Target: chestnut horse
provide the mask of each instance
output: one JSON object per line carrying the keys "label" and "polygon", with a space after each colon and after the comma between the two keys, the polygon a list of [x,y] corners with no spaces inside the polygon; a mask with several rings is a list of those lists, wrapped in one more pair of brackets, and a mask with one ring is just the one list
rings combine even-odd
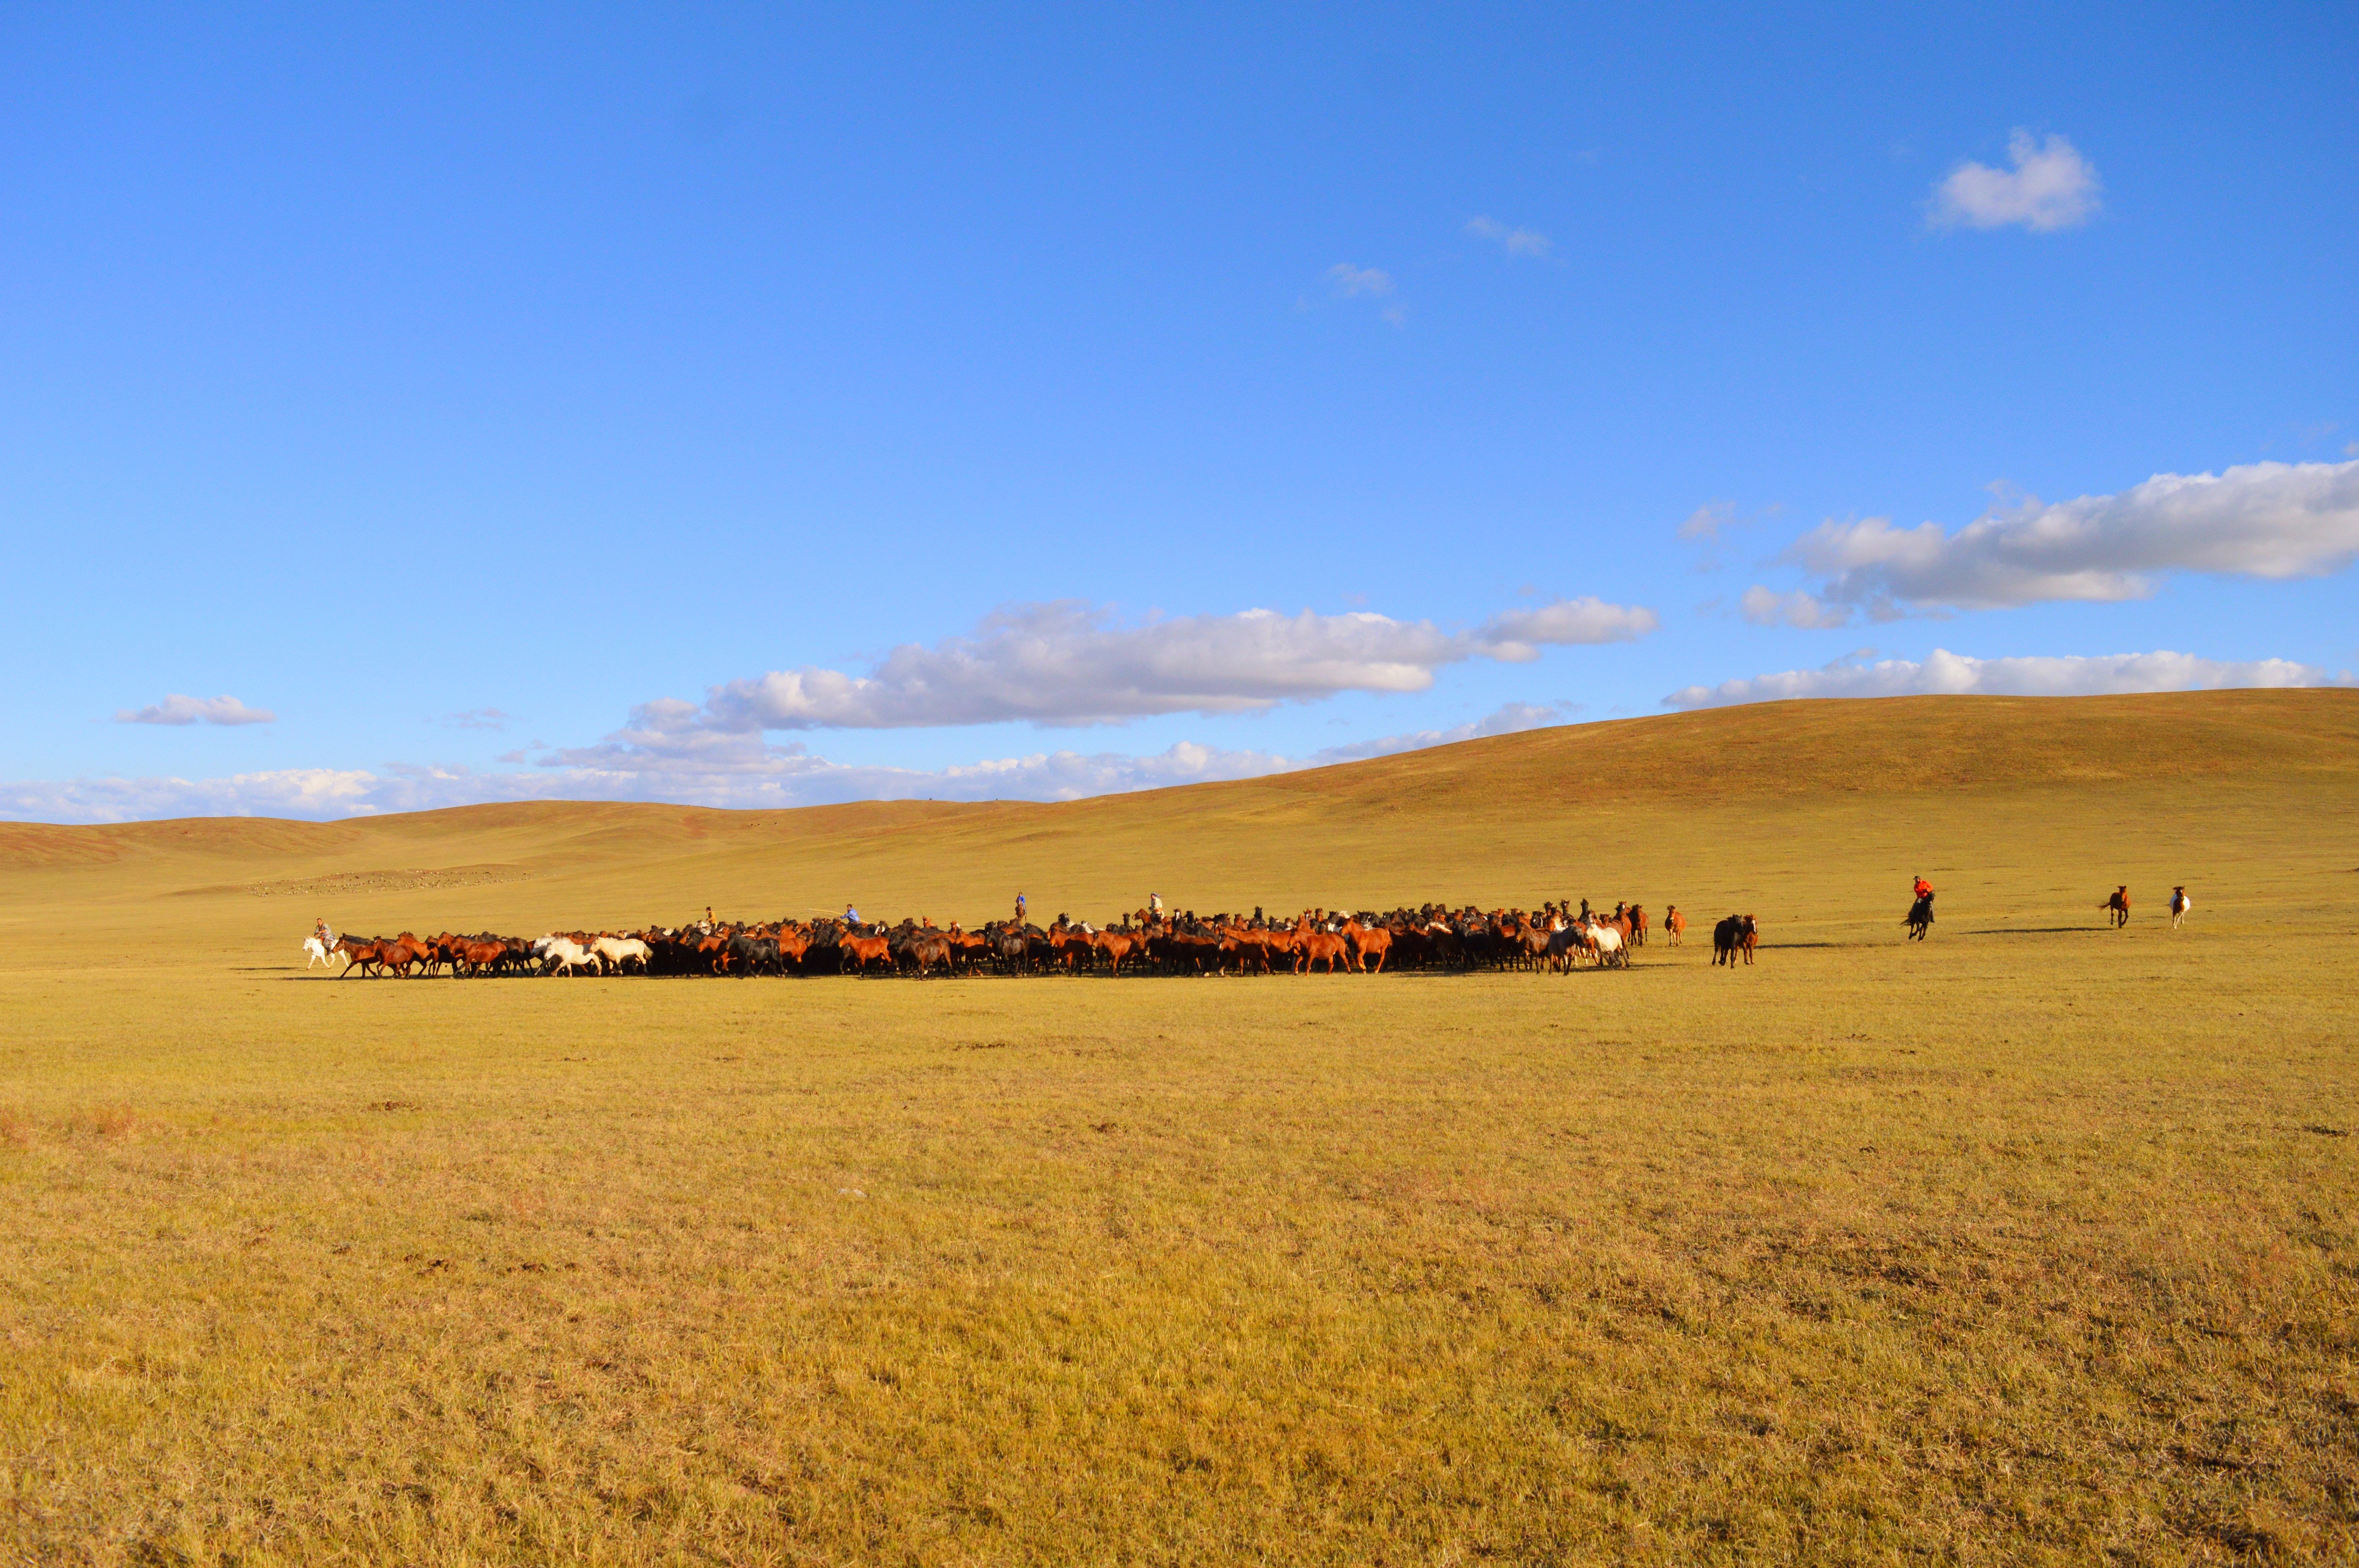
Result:
{"label": "chestnut horse", "polygon": [[383,945],[375,942],[361,942],[348,936],[339,939],[332,951],[342,953],[347,961],[340,977],[348,977],[356,972],[373,975],[383,961]]}
{"label": "chestnut horse", "polygon": [[1676,947],[1680,944],[1687,923],[1674,904],[1667,907],[1663,925],[1668,945]]}
{"label": "chestnut horse", "polygon": [[846,934],[838,941],[844,968],[864,974],[871,964],[882,964],[888,975],[894,968],[889,940],[882,936],[867,937]]}
{"label": "chestnut horse", "polygon": [[2125,885],[2121,885],[2106,902],[2099,907],[2102,912],[2110,912],[2112,928],[2118,929],[2126,925],[2129,916],[2130,906]]}

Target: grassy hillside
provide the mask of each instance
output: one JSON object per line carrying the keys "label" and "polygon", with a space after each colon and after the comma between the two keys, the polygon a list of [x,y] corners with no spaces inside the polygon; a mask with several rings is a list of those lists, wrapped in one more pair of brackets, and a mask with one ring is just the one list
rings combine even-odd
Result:
{"label": "grassy hillside", "polygon": [[[238,941],[265,941],[325,913],[342,929],[672,922],[706,905],[765,915],[842,909],[979,920],[1002,912],[1020,887],[1037,910],[1103,918],[1156,892],[1196,909],[1624,897],[1720,912],[1741,904],[1787,923],[1889,918],[1894,887],[1922,870],[1945,887],[1945,909],[2000,920],[2053,920],[2123,880],[2150,897],[2182,880],[2218,884],[2216,852],[2289,810],[2310,823],[2319,857],[2286,864],[2293,881],[2359,862],[2350,832],[2359,810],[2359,691],[2204,692],[2090,699],[1939,698],[1782,703],[1541,730],[1303,773],[1057,804],[896,802],[746,813],[657,805],[551,802],[488,806],[326,824],[222,818],[86,828],[0,823],[0,928],[37,942],[58,927],[125,930],[162,910]],[[1796,897],[1804,859],[1833,898]]]}
{"label": "grassy hillside", "polygon": [[[874,805],[768,814],[546,803],[331,824],[202,821],[94,829],[0,826],[0,1563],[2302,1563],[2359,1557],[2359,693],[2302,691],[2035,702],[1982,699],[1795,704],[1546,731],[1281,779],[1049,806]],[[1020,885],[1038,909],[1103,914],[1157,891],[1194,906],[1631,897],[1763,917],[1761,963],[1733,973],[1656,945],[1628,973],[1190,980],[334,982],[305,975],[294,947],[316,913],[351,928],[622,923],[701,908],[997,913]],[[1944,889],[1932,942],[1899,940],[1912,872]],[[2094,906],[2126,880],[2138,917],[2115,933]],[[2180,933],[2158,911],[2173,881],[2201,900]]]}

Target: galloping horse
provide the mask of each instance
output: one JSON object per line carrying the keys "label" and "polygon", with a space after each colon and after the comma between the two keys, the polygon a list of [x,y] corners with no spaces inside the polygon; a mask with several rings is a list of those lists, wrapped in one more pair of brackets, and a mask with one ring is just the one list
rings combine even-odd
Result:
{"label": "galloping horse", "polygon": [[2112,927],[2117,929],[2125,926],[2129,918],[2130,903],[2126,890],[2126,885],[2121,885],[2105,903],[2100,906],[2101,911],[2110,911]]}
{"label": "galloping horse", "polygon": [[1925,940],[1934,918],[1932,906],[1934,895],[1930,890],[1917,898],[1904,920],[1908,929],[1907,937],[1910,940]]}
{"label": "galloping horse", "polygon": [[1629,907],[1627,917],[1630,927],[1630,942],[1633,947],[1646,945],[1648,938],[1649,921],[1643,906],[1634,904]]}
{"label": "galloping horse", "polygon": [[1686,925],[1684,918],[1673,904],[1667,907],[1663,925],[1668,945],[1680,946]]}
{"label": "galloping horse", "polygon": [[302,949],[307,954],[307,971],[316,964],[335,967],[327,946],[317,936],[306,937]]}
{"label": "galloping horse", "polygon": [[2184,918],[2191,909],[2191,899],[2186,894],[2183,887],[2175,887],[2169,907],[2172,930],[2177,931]]}
{"label": "galloping horse", "polygon": [[348,936],[338,940],[332,951],[344,956],[345,965],[340,977],[349,977],[355,972],[372,975],[384,961],[384,944],[372,942],[359,942]]}

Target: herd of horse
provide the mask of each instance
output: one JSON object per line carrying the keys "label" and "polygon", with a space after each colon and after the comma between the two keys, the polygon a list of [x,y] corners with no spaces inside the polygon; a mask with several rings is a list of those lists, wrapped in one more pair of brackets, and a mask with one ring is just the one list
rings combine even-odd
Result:
{"label": "herd of horse", "polygon": [[[1204,975],[1423,971],[1626,969],[1655,927],[1642,906],[1620,903],[1610,916],[1582,901],[1580,910],[1549,902],[1538,910],[1424,908],[1350,913],[1308,910],[1294,918],[1138,911],[1105,927],[1059,916],[1049,926],[998,920],[972,931],[912,918],[894,925],[847,920],[704,920],[631,931],[562,931],[530,939],[486,932],[306,940],[311,962],[340,969],[342,976],[659,975],[884,975],[1097,974]],[[1713,928],[1714,964],[1753,964],[1759,931],[1755,917],[1731,915]],[[1687,923],[1673,905],[1660,926],[1666,943],[1679,945]]]}

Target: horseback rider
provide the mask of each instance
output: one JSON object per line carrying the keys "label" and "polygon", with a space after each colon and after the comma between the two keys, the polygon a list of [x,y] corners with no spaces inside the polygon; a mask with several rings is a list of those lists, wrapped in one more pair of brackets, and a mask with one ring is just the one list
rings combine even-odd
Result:
{"label": "horseback rider", "polygon": [[314,935],[323,949],[332,951],[338,939],[327,921],[322,917],[316,920]]}
{"label": "horseback rider", "polygon": [[1026,923],[1027,903],[1025,896],[1020,890],[1016,897],[1014,921],[1019,928]]}
{"label": "horseback rider", "polygon": [[1921,901],[1933,892],[1932,885],[1920,874],[1914,878],[1913,898]]}

